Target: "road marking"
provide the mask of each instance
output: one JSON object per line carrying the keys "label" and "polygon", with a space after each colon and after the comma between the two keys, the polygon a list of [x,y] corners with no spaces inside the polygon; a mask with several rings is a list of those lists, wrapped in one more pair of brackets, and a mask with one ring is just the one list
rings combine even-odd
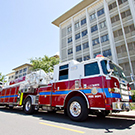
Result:
{"label": "road marking", "polygon": [[85,132],[72,129],[59,126],[54,125],[41,122],[40,123],[40,124],[49,126],[62,129],[71,131],[84,134]]}

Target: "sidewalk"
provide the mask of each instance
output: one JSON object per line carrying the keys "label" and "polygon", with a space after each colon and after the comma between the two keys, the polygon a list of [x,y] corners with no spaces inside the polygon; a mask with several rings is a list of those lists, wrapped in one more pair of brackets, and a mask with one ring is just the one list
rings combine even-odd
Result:
{"label": "sidewalk", "polygon": [[126,112],[114,113],[113,113],[108,116],[121,117],[134,118],[135,118],[135,110],[133,110],[128,112],[124,111]]}

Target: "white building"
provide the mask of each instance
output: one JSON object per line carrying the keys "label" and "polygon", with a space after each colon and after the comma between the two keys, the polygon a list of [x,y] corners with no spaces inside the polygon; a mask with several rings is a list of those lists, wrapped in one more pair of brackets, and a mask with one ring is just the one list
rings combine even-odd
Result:
{"label": "white building", "polygon": [[30,73],[30,69],[28,68],[32,67],[32,65],[27,63],[23,64],[13,69],[11,69],[15,71],[6,75],[7,77],[7,81],[9,82],[13,80],[21,77],[26,76],[26,74]]}
{"label": "white building", "polygon": [[135,0],[84,0],[55,20],[52,23],[60,28],[60,58],[62,62],[74,59],[78,61],[81,61],[93,58],[98,54],[101,54],[112,59],[115,62],[122,66],[125,72],[126,76],[130,79],[130,74],[135,75]]}

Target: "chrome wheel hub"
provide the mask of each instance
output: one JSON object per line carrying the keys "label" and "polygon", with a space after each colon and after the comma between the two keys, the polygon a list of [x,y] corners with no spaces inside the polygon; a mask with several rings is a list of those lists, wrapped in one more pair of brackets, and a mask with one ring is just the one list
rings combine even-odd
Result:
{"label": "chrome wheel hub", "polygon": [[75,101],[71,103],[70,108],[70,112],[72,116],[77,117],[80,115],[81,111],[81,105],[77,102]]}
{"label": "chrome wheel hub", "polygon": [[31,107],[31,105],[30,101],[28,101],[25,106],[26,111],[29,111]]}

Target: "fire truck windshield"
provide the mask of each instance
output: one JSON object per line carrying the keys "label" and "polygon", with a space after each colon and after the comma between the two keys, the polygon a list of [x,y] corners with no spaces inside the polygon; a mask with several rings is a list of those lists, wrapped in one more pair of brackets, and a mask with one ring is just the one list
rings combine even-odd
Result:
{"label": "fire truck windshield", "polygon": [[[107,74],[111,73],[109,71],[110,68],[112,72],[112,75],[116,76],[125,80],[127,80],[125,75],[122,69],[118,66],[112,62],[111,61],[103,60],[102,62],[101,60],[101,64],[103,71],[103,73],[107,75]],[[108,70],[108,68],[109,68],[109,69]]]}

